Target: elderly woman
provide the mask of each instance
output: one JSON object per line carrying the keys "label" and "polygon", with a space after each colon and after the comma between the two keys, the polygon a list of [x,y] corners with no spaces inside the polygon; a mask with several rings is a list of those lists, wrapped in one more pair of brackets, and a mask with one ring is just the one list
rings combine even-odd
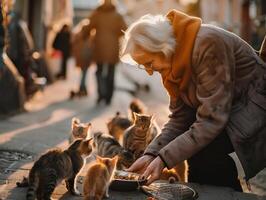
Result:
{"label": "elderly woman", "polygon": [[201,19],[190,16],[172,9],[166,16],[144,16],[130,26],[125,33],[125,38],[122,50],[122,62],[135,62],[139,67],[145,69],[150,76],[155,72],[160,72],[162,82],[170,97],[170,108],[171,114],[161,133],[147,148],[143,156],[136,161],[127,171],[142,171],[143,178],[148,178],[148,185],[158,178],[164,167],[170,168],[187,159],[189,166],[188,181],[197,183],[231,187],[238,191],[242,191],[234,161],[228,154],[235,151],[240,160],[245,172],[245,179],[247,180],[254,176],[266,166],[266,126],[265,69],[265,64],[251,47],[244,41],[234,34],[217,27],[200,23]]}

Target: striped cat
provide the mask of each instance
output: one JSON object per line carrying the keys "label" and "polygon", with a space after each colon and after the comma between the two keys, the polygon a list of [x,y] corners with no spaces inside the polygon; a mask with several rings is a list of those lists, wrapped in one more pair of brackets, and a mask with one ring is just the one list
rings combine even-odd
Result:
{"label": "striped cat", "polygon": [[107,127],[110,135],[111,135],[121,144],[122,144],[123,136],[124,132],[128,127],[132,125],[132,123],[128,118],[124,117],[121,116],[120,112],[117,112],[115,116],[107,123]]}
{"label": "striped cat", "polygon": [[84,162],[82,156],[87,156],[91,153],[92,149],[92,139],[87,140],[77,139],[70,145],[68,149],[63,151],[60,149],[53,149],[49,151],[40,157],[34,164],[32,168],[29,173],[29,185],[26,197],[27,197],[27,200],[35,200],[36,196],[38,200],[49,199],[51,196],[56,186],[60,181],[65,180],[67,189],[71,194],[76,195],[80,195],[76,188],[75,181],[77,175],[80,171],[83,166]]}
{"label": "striped cat", "polygon": [[87,122],[88,123],[81,123],[79,119],[77,118],[72,118],[71,134],[70,135],[69,140],[69,144],[71,144],[74,140],[79,139],[85,139],[89,136],[91,129],[91,123]]}
{"label": "striped cat", "polygon": [[109,191],[109,186],[114,174],[115,169],[116,171],[116,166],[118,159],[118,157],[116,156],[112,158],[104,158],[97,156],[96,161],[90,164],[89,168],[85,177],[83,186],[84,200],[101,200],[105,197],[109,198],[108,189]]}
{"label": "striped cat", "polygon": [[124,149],[112,136],[106,134],[100,133],[102,132],[98,132],[93,134],[93,144],[96,154],[102,157],[106,157],[111,158],[117,155],[118,155],[118,159],[117,168],[120,169],[128,168],[134,161],[134,158],[132,153]]}
{"label": "striped cat", "polygon": [[149,115],[133,113],[134,117],[134,121],[133,125],[126,130],[124,134],[123,143],[123,147],[127,150],[133,152],[135,160],[141,157],[149,143],[160,133],[160,130],[156,123],[153,123],[152,120],[153,117]]}

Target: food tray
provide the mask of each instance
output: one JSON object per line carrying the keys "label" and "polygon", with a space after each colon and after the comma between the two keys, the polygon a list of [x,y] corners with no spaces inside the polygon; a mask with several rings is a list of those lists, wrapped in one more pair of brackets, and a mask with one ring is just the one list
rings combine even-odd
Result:
{"label": "food tray", "polygon": [[120,191],[133,191],[139,189],[140,187],[146,183],[146,180],[139,180],[139,177],[140,175],[136,173],[127,172],[125,171],[117,170],[115,173],[114,178],[111,182],[110,187],[111,190]]}

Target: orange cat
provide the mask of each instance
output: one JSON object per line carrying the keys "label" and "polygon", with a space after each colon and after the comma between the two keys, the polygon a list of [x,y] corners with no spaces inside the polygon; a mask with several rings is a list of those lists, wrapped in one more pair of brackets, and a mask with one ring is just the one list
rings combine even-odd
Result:
{"label": "orange cat", "polygon": [[185,161],[180,163],[173,168],[169,170],[165,168],[162,173],[160,177],[161,180],[168,180],[170,184],[171,183],[178,181],[181,182],[187,182],[187,162]]}
{"label": "orange cat", "polygon": [[96,161],[94,162],[90,165],[84,180],[83,190],[84,194],[84,200],[100,200],[104,198],[105,197],[109,197],[108,191],[110,183],[114,174],[114,173],[118,159],[118,157],[116,156],[112,158],[104,158],[97,156]]}

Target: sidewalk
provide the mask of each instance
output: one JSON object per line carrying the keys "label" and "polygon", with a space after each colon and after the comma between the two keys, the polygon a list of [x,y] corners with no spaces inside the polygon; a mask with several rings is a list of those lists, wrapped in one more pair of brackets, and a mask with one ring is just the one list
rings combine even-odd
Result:
{"label": "sidewalk", "polygon": [[[129,103],[132,98],[128,93],[117,91],[115,92],[113,101],[111,107],[99,106],[95,107],[95,85],[93,83],[93,76],[91,73],[89,79],[91,93],[89,97],[80,99],[68,100],[69,91],[74,85],[78,85],[78,72],[71,68],[71,72],[72,76],[66,82],[59,81],[47,87],[43,93],[36,96],[27,106],[29,112],[20,114],[5,120],[0,121],[0,150],[14,150],[18,152],[9,162],[4,163],[1,159],[0,167],[6,167],[0,171],[0,200],[25,200],[26,188],[16,188],[16,182],[22,180],[23,176],[27,176],[35,158],[40,154],[53,147],[57,147],[66,148],[68,144],[68,138],[70,133],[71,121],[72,117],[77,117],[84,121],[91,121],[93,126],[93,131],[100,130],[106,132],[105,122],[118,111],[126,115]],[[206,199],[236,200],[239,199],[243,200],[266,199],[266,197],[260,197],[253,194],[239,193],[227,188],[207,186],[202,186],[195,184],[191,184],[199,193],[199,200]],[[153,100],[149,104],[155,114],[160,125],[163,123],[168,113],[168,104],[162,101],[158,102],[153,98],[153,92],[148,98]],[[111,191],[109,200],[124,200],[129,199],[144,200],[147,198],[143,193],[137,192],[121,193]],[[69,195],[66,190],[63,182],[56,189],[53,194],[53,198],[62,200],[73,199],[83,199],[80,197],[74,197]],[[119,73],[117,76],[117,84],[125,87],[130,86]],[[81,174],[78,185],[80,192],[82,190],[80,181],[86,170],[86,167]],[[18,153],[24,152],[28,154]]]}

